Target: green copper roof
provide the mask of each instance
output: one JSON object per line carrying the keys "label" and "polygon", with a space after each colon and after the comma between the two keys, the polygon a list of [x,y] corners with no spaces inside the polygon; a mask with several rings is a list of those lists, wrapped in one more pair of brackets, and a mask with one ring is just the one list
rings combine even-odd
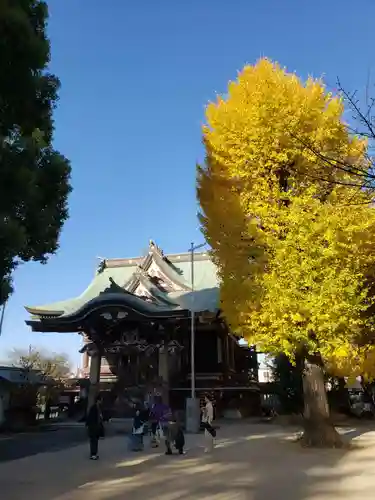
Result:
{"label": "green copper roof", "polygon": [[176,284],[176,290],[168,292],[156,287],[147,277],[141,282],[152,296],[158,310],[175,309],[187,309],[197,311],[215,311],[218,307],[219,294],[216,268],[210,259],[208,253],[197,253],[194,257],[194,293],[191,292],[191,254],[185,254],[164,256],[155,244],[151,242],[149,253],[145,258],[125,259],[115,259],[103,261],[101,266],[90,285],[80,296],[46,305],[26,308],[29,313],[37,317],[50,316],[61,318],[73,315],[87,304],[100,296],[104,292],[110,292],[111,296],[116,295],[116,285],[120,294],[127,290],[127,286],[139,276],[145,274],[153,258],[156,266],[167,280]]}
{"label": "green copper roof", "polygon": [[[195,255],[194,268],[194,290],[200,290],[218,287],[219,285],[215,266],[207,253],[203,253]],[[191,260],[185,260],[182,262],[178,263],[178,261],[174,263],[182,272],[188,286],[191,290]]]}
{"label": "green copper roof", "polygon": [[26,307],[27,311],[36,314],[36,311],[47,314],[54,311],[63,313],[63,315],[68,315],[73,313],[78,310],[91,300],[95,298],[109,286],[110,286],[110,278],[120,285],[129,279],[135,270],[135,268],[121,268],[105,269],[101,274],[96,274],[93,280],[86,290],[81,295],[77,297],[40,306]]}

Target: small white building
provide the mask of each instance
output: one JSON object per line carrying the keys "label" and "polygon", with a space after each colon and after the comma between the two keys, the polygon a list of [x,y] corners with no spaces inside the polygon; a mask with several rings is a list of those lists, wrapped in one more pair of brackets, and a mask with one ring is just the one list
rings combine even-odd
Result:
{"label": "small white building", "polygon": [[263,353],[259,353],[258,356],[258,361],[259,365],[258,372],[258,381],[261,383],[270,383],[274,381],[273,372],[272,365],[273,367],[273,357],[269,355]]}
{"label": "small white building", "polygon": [[[268,383],[273,382],[273,369],[272,371],[273,363],[273,357],[264,353],[259,352],[257,353],[258,367],[258,382],[263,383]],[[249,345],[247,341],[243,338],[238,341],[240,346],[245,347]]]}

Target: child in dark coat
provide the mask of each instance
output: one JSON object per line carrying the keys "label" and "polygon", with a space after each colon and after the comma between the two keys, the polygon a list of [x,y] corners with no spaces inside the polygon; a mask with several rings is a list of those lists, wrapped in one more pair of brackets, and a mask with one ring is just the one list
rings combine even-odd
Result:
{"label": "child in dark coat", "polygon": [[175,447],[180,455],[184,454],[185,439],[181,424],[180,425],[179,419],[173,416],[169,423],[168,428],[166,439],[166,447],[167,449],[166,454],[171,456],[172,452],[171,446],[173,443]]}

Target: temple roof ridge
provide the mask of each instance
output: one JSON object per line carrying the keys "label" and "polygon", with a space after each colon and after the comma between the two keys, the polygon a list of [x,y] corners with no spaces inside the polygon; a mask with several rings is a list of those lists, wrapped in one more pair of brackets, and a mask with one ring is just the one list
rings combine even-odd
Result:
{"label": "temple roof ridge", "polygon": [[[166,260],[172,262],[170,263],[176,264],[179,262],[186,262],[191,260],[191,254],[189,251],[180,253],[166,253],[151,239],[149,243],[149,248],[143,256],[131,257],[127,258],[103,258],[101,262],[105,262],[105,267],[122,267],[140,265],[153,253],[157,253]],[[209,252],[205,251],[194,253],[194,260],[210,260]]]}
{"label": "temple roof ridge", "polygon": [[[152,240],[149,241],[149,250],[143,258],[117,259],[107,259],[103,262],[102,269],[109,268],[136,266],[137,271],[140,268],[147,272],[153,261],[156,265],[165,276],[170,281],[178,287],[189,291],[190,287],[184,278],[182,272],[176,264],[188,261],[187,257],[191,258],[190,254],[179,254],[165,255],[162,249]],[[199,255],[205,256],[208,261],[209,259],[209,255],[203,253]]]}
{"label": "temple roof ridge", "polygon": [[[106,264],[106,268],[117,267],[122,267],[138,265],[142,264],[144,257],[138,257],[124,258],[110,258],[104,259]],[[179,253],[163,254],[163,257],[175,264],[178,264],[178,262],[190,262],[191,258],[191,254],[187,252],[185,253]],[[194,260],[210,260],[209,252],[196,252],[194,255]]]}

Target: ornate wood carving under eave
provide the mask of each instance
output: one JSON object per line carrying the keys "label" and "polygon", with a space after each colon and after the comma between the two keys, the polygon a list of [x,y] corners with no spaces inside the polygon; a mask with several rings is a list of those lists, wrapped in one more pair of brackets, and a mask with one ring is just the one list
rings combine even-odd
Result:
{"label": "ornate wood carving under eave", "polygon": [[185,291],[189,288],[183,286],[182,284],[175,281],[168,277],[166,273],[163,271],[155,260],[153,260],[148,269],[148,274],[150,278],[156,278],[165,285],[163,287],[159,286],[162,291],[169,293],[170,292]]}
{"label": "ornate wood carving under eave", "polygon": [[124,290],[125,289],[130,293],[135,294],[135,292],[138,286],[139,282],[139,271],[142,269],[141,266],[137,266],[135,271],[132,276],[129,280],[124,286]]}
{"label": "ornate wood carving under eave", "polygon": [[178,290],[190,291],[190,286],[182,282],[184,279],[181,271],[169,261],[162,257],[160,257],[157,253],[154,257],[153,261],[155,265],[167,279],[167,280],[171,282],[174,287],[178,287]]}
{"label": "ornate wood carving under eave", "polygon": [[180,287],[176,286],[176,284],[170,279],[166,276],[154,260],[153,260],[148,269],[148,273],[149,279],[155,278],[159,280],[159,282],[163,283],[163,287],[159,285],[159,288],[163,291],[167,292],[180,291]]}
{"label": "ornate wood carving under eave", "polygon": [[159,247],[155,244],[153,240],[149,240],[149,250],[147,254],[143,260],[140,266],[143,270],[147,272],[148,269],[152,262],[154,253],[158,253],[163,259],[163,253]]}
{"label": "ornate wood carving under eave", "polygon": [[[155,270],[158,277],[162,277],[164,282],[169,285],[170,291],[178,291],[189,290],[191,289],[179,281],[182,279],[177,277],[182,275],[181,271],[170,261],[165,257],[163,251],[150,239],[148,254],[145,257],[140,267],[147,274],[155,275]],[[171,279],[162,269],[161,267],[165,267],[170,270],[170,272],[176,276],[175,280]],[[154,270],[152,274],[150,272],[153,267]]]}
{"label": "ornate wood carving under eave", "polygon": [[149,290],[142,284],[140,280],[139,279],[137,287],[134,291],[134,295],[144,300],[148,300],[154,302],[155,302],[155,298]]}
{"label": "ornate wood carving under eave", "polygon": [[[150,289],[154,287],[158,289],[162,292],[164,291],[151,281],[150,277],[147,273],[141,266],[137,266],[136,270],[130,279],[125,286],[126,291],[144,300],[150,301],[154,303],[159,303],[159,297],[155,297]],[[163,302],[170,303],[169,301],[165,300],[166,301],[160,300]]]}
{"label": "ornate wood carving under eave", "polygon": [[169,306],[171,307],[175,307],[175,303],[169,299],[167,295],[167,291],[163,289],[151,280],[150,276],[147,273],[143,272],[139,274],[139,287],[142,286],[150,295],[155,301]]}

